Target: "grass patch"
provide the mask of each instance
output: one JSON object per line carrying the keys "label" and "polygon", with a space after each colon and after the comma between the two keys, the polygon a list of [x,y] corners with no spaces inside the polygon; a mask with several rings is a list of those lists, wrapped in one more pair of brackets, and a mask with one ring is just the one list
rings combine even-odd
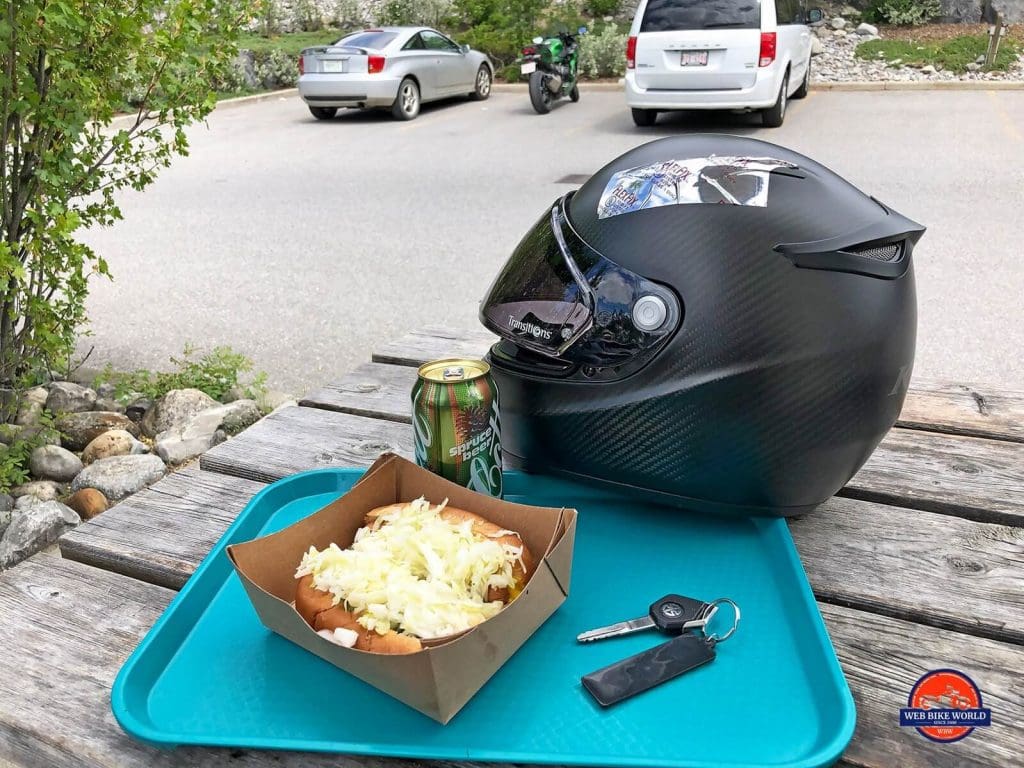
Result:
{"label": "grass patch", "polygon": [[341,38],[349,30],[333,29],[325,29],[314,32],[297,32],[275,35],[268,37],[254,33],[241,36],[238,42],[238,48],[252,50],[257,53],[275,50],[280,50],[290,55],[296,55],[307,47],[331,44]]}
{"label": "grass patch", "polygon": [[[857,46],[856,53],[859,58],[875,61],[881,60],[890,61],[900,59],[904,65],[923,66],[930,64],[957,73],[965,72],[968,65],[986,52],[988,44],[988,35],[965,35],[946,40],[933,40],[925,41],[884,39],[868,41]],[[1004,40],[1000,46],[993,69],[1005,72],[1015,60],[1020,47],[1014,40]]]}

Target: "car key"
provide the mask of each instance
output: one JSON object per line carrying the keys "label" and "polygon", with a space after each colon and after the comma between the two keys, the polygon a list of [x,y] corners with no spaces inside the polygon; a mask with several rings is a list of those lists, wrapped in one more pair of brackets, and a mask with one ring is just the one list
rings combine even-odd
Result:
{"label": "car key", "polygon": [[581,633],[577,637],[578,642],[590,642],[655,628],[665,632],[683,632],[687,630],[706,626],[711,620],[717,610],[717,606],[703,601],[675,594],[668,594],[651,605],[647,616],[620,622]]}

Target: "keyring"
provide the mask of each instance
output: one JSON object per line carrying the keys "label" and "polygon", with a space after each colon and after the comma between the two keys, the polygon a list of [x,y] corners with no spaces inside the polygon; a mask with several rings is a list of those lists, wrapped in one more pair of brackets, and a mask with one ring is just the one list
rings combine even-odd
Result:
{"label": "keyring", "polygon": [[727,604],[734,610],[734,621],[732,626],[725,634],[720,636],[715,633],[707,634],[706,625],[700,629],[707,640],[717,644],[723,642],[731,637],[736,631],[740,622],[741,614],[739,606],[732,600],[728,598],[723,597],[714,600],[709,603],[704,615],[710,620],[720,605]]}

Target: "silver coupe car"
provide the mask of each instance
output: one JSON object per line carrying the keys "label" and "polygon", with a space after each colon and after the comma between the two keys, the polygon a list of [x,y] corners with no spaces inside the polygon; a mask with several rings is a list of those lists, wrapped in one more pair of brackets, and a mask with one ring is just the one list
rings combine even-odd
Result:
{"label": "silver coupe car", "polygon": [[410,120],[416,117],[422,103],[454,96],[468,95],[471,99],[482,100],[489,96],[494,73],[493,66],[485,54],[456,43],[434,29],[423,27],[385,27],[352,33],[329,46],[307,48],[300,53],[298,90],[313,116],[322,120],[334,117],[338,108],[389,108],[396,119]]}

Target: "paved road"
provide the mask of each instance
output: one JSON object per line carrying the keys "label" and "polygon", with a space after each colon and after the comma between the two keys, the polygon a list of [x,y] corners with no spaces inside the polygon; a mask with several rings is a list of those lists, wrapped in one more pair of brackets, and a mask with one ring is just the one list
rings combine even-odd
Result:
{"label": "paved road", "polygon": [[591,173],[623,151],[650,139],[696,130],[761,136],[815,157],[875,196],[930,227],[916,252],[920,323],[916,375],[1024,386],[1024,252],[1019,235],[1024,174],[1024,92],[816,92],[793,106],[783,129],[765,130],[749,115],[678,115],[645,132],[634,128],[618,93],[588,92],[578,105],[566,103],[544,118],[533,114],[525,94],[497,93],[487,102],[431,106],[413,123],[397,123],[384,116],[347,112],[330,122],[315,122],[295,97],[220,110],[191,132],[192,154],[177,161],[148,191],[123,197],[125,221],[88,237],[107,258],[117,279],[94,282],[89,304],[97,362],[123,367],[159,367],[187,341],[231,345],[252,356],[274,386],[301,393],[366,361],[372,346],[427,322],[475,327],[477,302],[517,241],[551,201],[572,187],[563,177]]}

